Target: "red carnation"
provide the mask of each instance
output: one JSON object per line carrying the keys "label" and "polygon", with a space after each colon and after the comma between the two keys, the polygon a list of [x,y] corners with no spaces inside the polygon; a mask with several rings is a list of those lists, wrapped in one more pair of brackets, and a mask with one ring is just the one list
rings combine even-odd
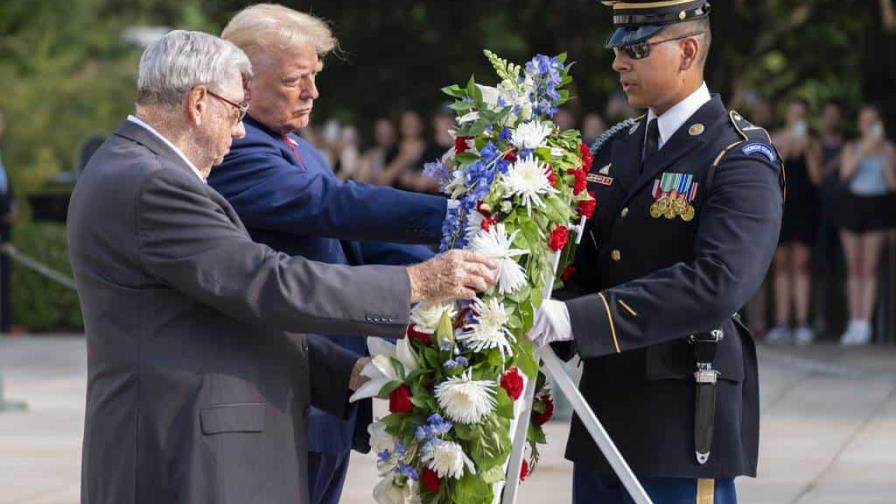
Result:
{"label": "red carnation", "polygon": [[592,155],[590,149],[585,145],[580,143],[579,148],[583,163],[583,168],[586,172],[589,171],[592,165],[593,161]]}
{"label": "red carnation", "polygon": [[567,281],[575,275],[576,271],[575,267],[571,266],[567,266],[561,274],[561,278],[563,281]]}
{"label": "red carnation", "polygon": [[411,391],[407,384],[403,384],[392,391],[389,395],[389,411],[392,413],[407,413],[413,410],[413,406],[411,399]]}
{"label": "red carnation", "polygon": [[423,332],[417,331],[415,325],[411,323],[407,329],[406,334],[409,339],[413,341],[417,341],[423,344],[428,345],[432,345],[432,340],[431,335]]}
{"label": "red carnation", "polygon": [[593,192],[592,195],[592,199],[578,201],[578,210],[580,215],[590,219],[595,211],[597,202],[596,199],[593,199]]}
{"label": "red carnation", "polygon": [[546,170],[546,176],[549,182],[552,187],[556,187],[557,183],[557,178],[555,173],[552,169],[548,168]]}
{"label": "red carnation", "polygon": [[533,422],[537,425],[540,426],[544,424],[550,420],[553,414],[554,410],[554,405],[552,399],[549,395],[544,395],[540,398],[544,408],[542,413],[538,414],[533,418]]}
{"label": "red carnation", "polygon": [[520,474],[520,482],[524,482],[527,477],[529,473],[529,466],[527,461],[523,459]]}
{"label": "red carnation", "polygon": [[512,368],[502,374],[500,382],[501,387],[505,390],[511,399],[516,400],[521,396],[524,386],[522,377],[521,377],[517,368]]}
{"label": "red carnation", "polygon": [[506,153],[504,154],[503,159],[507,161],[512,162],[516,160],[517,156],[517,152],[511,149]]}
{"label": "red carnation", "polygon": [[571,169],[567,170],[567,173],[574,176],[574,184],[573,189],[574,195],[580,194],[587,187],[586,173],[585,169],[581,168]]}
{"label": "red carnation", "polygon": [[467,141],[468,137],[459,136],[455,138],[455,150],[457,154],[464,153],[468,148]]}
{"label": "red carnation", "polygon": [[551,250],[556,251],[562,250],[565,246],[568,240],[568,229],[564,226],[558,226],[549,234],[549,240],[548,244]]}
{"label": "red carnation", "polygon": [[441,481],[436,472],[428,467],[424,467],[420,479],[421,483],[423,487],[427,490],[432,493],[438,493],[440,489]]}
{"label": "red carnation", "polygon": [[482,220],[482,221],[480,225],[481,229],[487,231],[490,229],[491,225],[495,223],[495,219],[492,217],[487,217]]}

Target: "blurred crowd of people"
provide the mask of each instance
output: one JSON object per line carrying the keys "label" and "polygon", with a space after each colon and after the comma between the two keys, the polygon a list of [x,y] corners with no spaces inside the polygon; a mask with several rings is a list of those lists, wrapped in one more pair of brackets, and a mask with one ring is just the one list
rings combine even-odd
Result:
{"label": "blurred crowd of people", "polygon": [[[403,111],[395,120],[383,117],[375,121],[366,141],[358,127],[351,124],[342,124],[332,119],[321,124],[302,129],[303,136],[324,154],[338,177],[344,180],[355,180],[420,192],[438,192],[438,186],[433,180],[423,175],[424,163],[436,160],[455,144],[451,132],[455,127],[455,114],[446,104],[436,110],[427,122],[421,114],[412,110]],[[583,136],[583,143],[589,144],[607,129],[607,122],[604,117],[621,120],[632,113],[621,95],[610,100],[603,114],[595,112],[580,113],[568,108],[560,108],[554,119],[561,129],[581,129]]]}
{"label": "blurred crowd of people", "polygon": [[772,101],[757,98],[752,105],[751,120],[772,131],[772,139],[784,163],[787,180],[787,192],[780,238],[770,278],[773,307],[766,307],[767,290],[760,291],[748,310],[754,333],[766,334],[767,322],[771,322],[765,340],[774,343],[810,344],[820,334],[837,334],[842,345],[862,345],[871,341],[873,334],[872,318],[882,298],[879,294],[880,266],[890,224],[893,195],[896,190],[896,151],[887,134],[880,108],[867,103],[855,110],[836,100],[826,101],[816,111],[805,100],[795,99],[788,102],[778,121]]}
{"label": "blurred crowd of people", "polygon": [[[896,190],[896,152],[888,137],[879,107],[867,103],[855,111],[838,101],[828,101],[815,110],[805,100],[795,99],[783,104],[779,115],[774,101],[756,97],[745,102],[749,119],[769,131],[784,163],[787,179],[787,193],[779,246],[768,281],[745,312],[755,333],[774,343],[809,344],[820,334],[837,334],[843,345],[865,344],[872,340],[872,319],[877,305],[879,266],[887,235],[889,201]],[[415,110],[404,111],[395,120],[380,117],[374,123],[367,142],[358,127],[329,120],[319,126],[306,128],[302,134],[325,154],[338,177],[422,192],[438,192],[437,184],[423,174],[424,163],[435,160],[453,146],[454,113],[444,105],[433,113],[428,122]],[[589,144],[614,123],[632,115],[623,96],[612,96],[602,113],[561,108],[553,119],[561,129],[580,128],[584,143]]]}

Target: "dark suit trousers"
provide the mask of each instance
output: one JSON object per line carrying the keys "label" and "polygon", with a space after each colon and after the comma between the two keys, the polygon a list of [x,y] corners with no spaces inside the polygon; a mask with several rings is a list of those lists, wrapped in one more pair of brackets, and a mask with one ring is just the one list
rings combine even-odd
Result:
{"label": "dark suit trousers", "polygon": [[308,457],[309,483],[311,500],[311,504],[339,504],[340,499],[349,463],[351,451],[347,450],[337,453],[309,452]]}

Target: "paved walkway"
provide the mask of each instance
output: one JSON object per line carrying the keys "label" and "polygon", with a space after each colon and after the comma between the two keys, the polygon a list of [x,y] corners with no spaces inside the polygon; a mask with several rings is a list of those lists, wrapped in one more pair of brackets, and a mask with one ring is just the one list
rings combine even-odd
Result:
{"label": "paved walkway", "polygon": [[[740,502],[748,504],[896,504],[896,347],[887,346],[845,350],[827,345],[804,348],[764,347],[760,349],[763,419],[759,478],[739,480]],[[28,412],[0,413],[0,504],[74,504],[78,502],[80,441],[82,432],[86,368],[83,339],[76,337],[0,337],[0,371],[8,400],[27,400]],[[520,503],[569,502],[571,465],[561,458],[567,428],[560,422],[548,425],[550,444],[545,450],[539,470],[524,483]],[[356,455],[353,460],[343,503],[352,504],[371,503],[370,490],[377,481],[372,457]]]}

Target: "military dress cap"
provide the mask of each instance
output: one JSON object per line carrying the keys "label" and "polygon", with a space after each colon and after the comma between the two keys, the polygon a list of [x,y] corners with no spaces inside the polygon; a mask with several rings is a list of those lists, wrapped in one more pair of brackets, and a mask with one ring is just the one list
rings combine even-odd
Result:
{"label": "military dress cap", "polygon": [[603,1],[602,3],[613,8],[613,22],[616,29],[605,45],[608,48],[620,47],[645,41],[660,32],[668,25],[708,16],[710,11],[710,2],[706,0],[629,0],[625,1]]}

